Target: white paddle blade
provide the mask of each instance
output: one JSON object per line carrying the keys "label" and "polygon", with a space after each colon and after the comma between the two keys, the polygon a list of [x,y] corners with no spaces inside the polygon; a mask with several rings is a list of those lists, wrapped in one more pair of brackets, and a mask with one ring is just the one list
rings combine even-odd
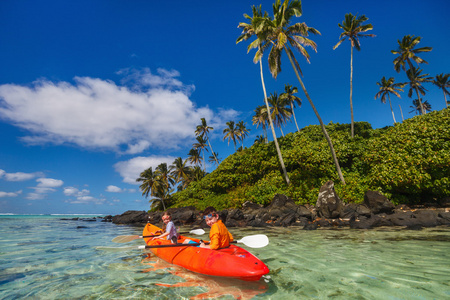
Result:
{"label": "white paddle blade", "polygon": [[267,236],[262,234],[257,234],[259,235],[255,235],[247,236],[237,241],[238,243],[242,243],[249,247],[254,248],[261,248],[266,246],[269,244],[269,240]]}
{"label": "white paddle blade", "polygon": [[205,234],[205,231],[202,229],[194,229],[196,230],[191,230],[189,233],[197,235],[201,235]]}
{"label": "white paddle blade", "polygon": [[119,243],[124,243],[132,241],[137,239],[142,238],[142,236],[134,235],[120,235],[122,236],[118,236],[113,239],[112,238],[112,242]]}

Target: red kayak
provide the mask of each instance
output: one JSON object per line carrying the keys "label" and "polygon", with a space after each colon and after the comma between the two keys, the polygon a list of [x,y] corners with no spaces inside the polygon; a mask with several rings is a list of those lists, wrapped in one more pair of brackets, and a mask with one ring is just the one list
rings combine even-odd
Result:
{"label": "red kayak", "polygon": [[[169,263],[177,265],[194,272],[208,275],[233,278],[249,281],[256,281],[269,272],[268,268],[262,261],[246,250],[240,247],[233,245],[223,249],[215,250],[193,246],[186,246],[186,244],[178,246],[165,239],[157,239],[152,241],[151,238],[144,238],[145,241],[148,246],[156,246],[161,245],[162,247],[160,248],[149,248],[155,255]],[[153,235],[157,231],[162,229],[149,223],[148,222],[143,231],[143,236]],[[181,235],[177,242],[181,244],[187,237]],[[191,241],[199,242],[199,239],[189,238]],[[163,247],[162,245],[167,245],[170,247]],[[176,247],[169,246],[170,244]]]}

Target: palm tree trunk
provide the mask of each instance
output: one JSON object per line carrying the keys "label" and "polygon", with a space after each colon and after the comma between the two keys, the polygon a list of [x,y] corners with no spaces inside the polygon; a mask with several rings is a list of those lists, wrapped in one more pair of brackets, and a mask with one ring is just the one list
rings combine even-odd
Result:
{"label": "palm tree trunk", "polygon": [[291,56],[285,47],[285,52],[286,52],[288,56],[292,66],[294,70],[298,80],[310,104],[318,119],[321,126],[321,128],[329,146],[330,150],[338,175],[340,179],[344,186],[346,184],[335,152],[332,142],[327,132],[322,120],[311,99],[299,75]]}
{"label": "palm tree trunk", "polygon": [[268,144],[268,136],[266,127],[264,125],[263,129],[265,138],[265,143]]}
{"label": "palm tree trunk", "polygon": [[290,104],[294,119],[296,127],[298,132],[300,132],[296,119],[294,111],[293,103],[291,102]]}
{"label": "palm tree trunk", "polygon": [[443,90],[445,102],[447,108],[448,108],[448,104],[445,91]]}
{"label": "palm tree trunk", "polygon": [[400,103],[399,106],[402,118],[402,122],[404,122],[404,119],[401,107]]}
{"label": "palm tree trunk", "polygon": [[218,166],[219,164],[218,159],[216,157],[211,145],[208,137],[206,133],[206,139],[207,137],[208,144],[210,148],[214,158],[217,163]]}
{"label": "palm tree trunk", "polygon": [[396,122],[392,106],[389,94],[388,96],[388,100],[389,100],[390,107],[392,114],[394,122],[395,125]]}
{"label": "palm tree trunk", "polygon": [[205,149],[202,149],[203,155],[203,162],[204,172],[206,172],[206,166],[205,153]]}
{"label": "palm tree trunk", "polygon": [[423,107],[423,106],[420,96],[419,92],[417,87],[415,87],[415,89],[417,94],[420,107],[421,111],[421,113],[423,116],[426,112]]}
{"label": "palm tree trunk", "polygon": [[288,186],[290,185],[290,181],[286,170],[279,145],[277,140],[275,131],[272,119],[270,115],[270,111],[269,104],[267,99],[267,95],[264,82],[263,73],[262,61],[261,59],[259,60],[260,64],[260,72],[263,90],[264,94],[264,98],[268,114],[269,122],[272,132],[274,139],[274,141],[276,148],[279,160],[284,174],[286,182]]}
{"label": "palm tree trunk", "polygon": [[353,69],[353,46],[351,46],[351,55],[350,66],[351,70],[350,75],[350,100],[351,118],[351,138],[355,137],[354,136],[354,116],[353,112],[352,93],[352,87]]}

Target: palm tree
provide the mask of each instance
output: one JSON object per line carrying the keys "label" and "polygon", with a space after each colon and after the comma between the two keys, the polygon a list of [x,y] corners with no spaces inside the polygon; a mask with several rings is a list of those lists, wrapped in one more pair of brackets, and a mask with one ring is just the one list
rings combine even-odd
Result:
{"label": "palm tree", "polygon": [[373,26],[370,24],[361,24],[369,19],[363,15],[358,17],[353,15],[349,12],[345,17],[344,21],[338,25],[343,31],[340,36],[340,40],[333,48],[333,50],[337,48],[344,40],[348,39],[351,44],[350,73],[350,97],[351,119],[351,137],[354,138],[354,123],[353,104],[352,100],[353,78],[353,47],[360,51],[360,44],[359,37],[374,37],[374,34],[366,34],[362,33],[373,29]]}
{"label": "palm tree", "polygon": [[214,154],[209,156],[209,160],[207,160],[211,163],[217,163],[217,167],[219,165],[221,158],[220,160],[219,155],[216,151],[215,153],[212,153]]}
{"label": "palm tree", "polygon": [[278,96],[276,92],[275,92],[269,96],[268,99],[270,110],[270,115],[275,125],[280,128],[282,134],[284,137],[283,129],[282,131],[282,126],[289,120],[292,113],[290,109],[290,108],[285,107],[289,104],[287,98],[283,98],[279,97]]}
{"label": "palm tree", "polygon": [[257,135],[255,141],[254,139],[254,144],[263,144],[265,141],[265,137],[260,135]]}
{"label": "palm tree", "polygon": [[380,87],[380,91],[375,95],[375,99],[376,99],[381,96],[381,101],[382,103],[386,103],[386,97],[388,98],[393,118],[395,124],[396,122],[391,102],[390,97],[391,93],[395,95],[399,98],[401,98],[400,94],[397,92],[403,92],[403,87],[407,84],[405,83],[394,83],[395,79],[391,76],[387,81],[385,77],[384,76],[379,83],[378,81],[377,83]]}
{"label": "palm tree", "polygon": [[298,89],[297,87],[293,87],[289,84],[285,84],[285,92],[280,95],[281,99],[286,99],[291,108],[291,111],[293,115],[296,127],[298,132],[300,131],[297,122],[294,111],[295,105],[296,102],[299,108],[300,106],[301,108],[302,100],[293,94],[298,93]]}
{"label": "palm tree", "polygon": [[[212,155],[214,156],[215,154],[210,143],[208,135],[209,131],[209,130],[213,130],[213,127],[208,126],[206,121],[205,118],[201,118],[201,121],[202,123],[196,127],[196,129],[195,133],[197,136],[199,135],[203,137],[204,136],[205,136],[211,151]],[[219,164],[218,160],[216,159],[217,166]]]}
{"label": "palm tree", "polygon": [[[261,9],[261,5],[258,7],[252,5],[253,18],[244,13],[244,17],[250,21],[250,23],[239,23],[238,27],[243,29],[242,33],[236,41],[236,44],[242,41],[247,40],[256,35],[256,39],[248,46],[248,53],[251,49],[258,48],[253,60],[255,64],[259,62],[260,68],[260,73],[266,108],[268,113],[269,109],[270,111],[267,99],[267,95],[264,81],[262,63],[262,57],[265,50],[270,44],[267,35],[267,31],[263,30],[266,25],[268,18],[267,12],[265,12],[263,16]],[[290,181],[286,169],[276,135],[272,119],[269,114],[268,116],[269,124],[271,129],[278,157],[287,185],[290,185]]]}
{"label": "palm tree", "polygon": [[191,174],[192,177],[191,178],[192,181],[198,181],[205,177],[207,173],[200,168],[201,167],[195,166],[192,171]]}
{"label": "palm tree", "polygon": [[180,156],[174,160],[174,162],[169,167],[170,175],[173,179],[174,178],[176,183],[181,183],[182,190],[186,188],[189,182],[188,177],[189,179],[190,173],[190,169],[187,165],[186,167],[187,160],[183,160]]}
{"label": "palm tree", "polygon": [[157,175],[154,171],[153,173],[152,167],[150,167],[144,171],[140,173],[140,177],[135,180],[138,182],[142,182],[142,183],[139,188],[142,192],[142,195],[148,198],[149,194],[153,197],[158,187]]}
{"label": "palm tree", "polygon": [[254,110],[255,114],[252,118],[252,123],[258,127],[261,126],[263,130],[264,136],[264,142],[268,144],[267,132],[266,125],[268,122],[268,116],[267,112],[266,107],[261,105],[262,106],[256,106],[258,107]]}
{"label": "palm tree", "polygon": [[188,161],[193,164],[197,166],[201,164],[202,162],[202,160],[200,152],[198,151],[199,150],[194,148],[190,150],[188,154]]}
{"label": "palm tree", "polygon": [[165,210],[166,209],[165,202],[166,201],[170,199],[170,194],[172,190],[171,187],[175,182],[175,181],[171,175],[167,166],[167,163],[161,163],[156,167],[155,172],[157,175],[157,180],[159,183],[158,188],[155,193],[154,195],[156,199],[161,201],[163,205],[163,209]]}
{"label": "palm tree", "polygon": [[445,76],[442,72],[442,74],[436,75],[435,79],[433,80],[433,84],[434,84],[439,88],[443,90],[445,103],[447,108],[448,108],[448,104],[449,102],[447,100],[446,95],[450,95],[450,94],[449,90],[446,89],[450,87],[450,74],[445,74]]}
{"label": "palm tree", "polygon": [[402,38],[401,42],[399,39],[398,42],[399,46],[397,50],[391,50],[391,53],[400,55],[394,59],[393,64],[394,62],[394,69],[399,73],[401,68],[406,72],[405,63],[408,63],[410,70],[413,66],[411,60],[415,61],[419,65],[420,63],[424,63],[429,64],[424,60],[416,55],[419,53],[424,52],[429,52],[433,49],[430,47],[425,47],[414,49],[415,46],[420,42],[421,38],[420,36],[416,37],[413,35],[407,35]]}
{"label": "palm tree", "polygon": [[293,54],[292,47],[300,52],[306,59],[309,63],[309,55],[303,45],[312,47],[316,51],[317,45],[312,41],[306,37],[310,34],[321,34],[318,30],[308,26],[304,23],[296,23],[290,26],[292,16],[299,17],[302,15],[301,1],[297,0],[294,1],[284,0],[283,4],[279,0],[273,5],[274,17],[273,21],[267,18],[261,31],[265,33],[261,35],[269,39],[272,45],[269,55],[269,68],[274,78],[281,72],[281,56],[283,49],[288,57],[303,91],[318,119],[323,133],[326,139],[341,182],[345,185],[345,181],[331,140],[327,132],[322,120],[309,95],[303,82],[300,77],[302,73],[298,62]]}
{"label": "palm tree", "polygon": [[206,171],[206,164],[205,155],[205,151],[208,151],[206,146],[206,141],[204,137],[202,136],[197,136],[196,139],[197,141],[198,142],[193,144],[194,149],[200,150],[203,155],[203,159],[202,162],[204,169],[205,173]]}
{"label": "palm tree", "polygon": [[417,114],[423,114],[422,112],[423,110],[427,111],[431,111],[431,106],[426,99],[423,103],[418,99],[414,99],[411,108],[414,110],[410,111],[410,113],[414,112]]}
{"label": "palm tree", "polygon": [[228,127],[223,130],[223,134],[225,134],[223,138],[223,140],[228,139],[228,146],[231,139],[232,140],[234,144],[235,150],[236,152],[236,141],[239,140],[239,134],[240,136],[239,129],[235,126],[235,122],[234,121],[230,121],[225,124],[228,126]]}
{"label": "palm tree", "polygon": [[423,96],[424,95],[426,90],[423,86],[422,84],[428,82],[432,82],[433,78],[428,76],[430,74],[421,74],[422,70],[413,66],[408,70],[406,72],[409,82],[410,88],[408,93],[408,97],[412,98],[413,90],[416,92],[418,98],[419,106],[421,109],[421,114],[425,114],[427,112],[426,111],[423,106],[421,101],[420,94]]}
{"label": "palm tree", "polygon": [[238,139],[242,142],[242,147],[243,145],[243,141],[250,131],[250,130],[246,128],[246,123],[245,123],[242,121],[241,121],[236,124],[237,128],[237,129],[239,133]]}

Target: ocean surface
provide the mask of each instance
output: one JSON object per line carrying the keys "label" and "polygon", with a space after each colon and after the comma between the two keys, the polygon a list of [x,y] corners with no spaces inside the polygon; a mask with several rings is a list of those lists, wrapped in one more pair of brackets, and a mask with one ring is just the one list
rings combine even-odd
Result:
{"label": "ocean surface", "polygon": [[[236,239],[255,234],[267,234],[271,243],[264,248],[254,249],[244,247],[264,261],[271,271],[258,282],[245,282],[212,277],[196,274],[164,262],[137,247],[144,244],[141,239],[124,244],[112,243],[112,239],[119,235],[141,235],[142,229],[97,221],[71,220],[72,215],[52,215],[38,216],[0,215],[0,299],[209,299],[431,299],[450,299],[450,227],[431,228],[415,231],[398,228],[383,228],[376,230],[324,229],[312,231],[301,230],[297,228],[229,228]],[[80,216],[84,218],[91,218],[94,216]],[[185,227],[182,231],[193,229]]]}

